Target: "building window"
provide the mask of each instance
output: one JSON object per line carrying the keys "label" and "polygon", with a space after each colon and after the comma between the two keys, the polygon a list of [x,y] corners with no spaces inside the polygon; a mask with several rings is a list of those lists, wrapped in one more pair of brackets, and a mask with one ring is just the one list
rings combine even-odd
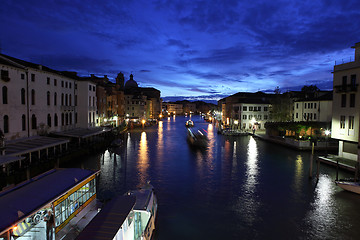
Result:
{"label": "building window", "polygon": [[78,119],[78,117],[76,116],[78,116],[76,111],[75,116],[75,123],[77,123]]}
{"label": "building window", "polygon": [[73,96],[75,97],[75,106],[77,106],[77,95]]}
{"label": "building window", "polygon": [[50,77],[47,77],[47,85],[50,85]]}
{"label": "building window", "polygon": [[313,109],[313,103],[311,103],[310,106],[311,109]]}
{"label": "building window", "polygon": [[268,107],[264,107],[264,111],[268,111]]}
{"label": "building window", "polygon": [[318,108],[317,107],[317,103],[314,103],[314,109]]}
{"label": "building window", "polygon": [[8,90],[6,86],[3,86],[2,91],[2,98],[3,104],[8,104],[8,95],[7,97],[8,93]]}
{"label": "building window", "polygon": [[243,111],[247,111],[247,106],[243,106]]}
{"label": "building window", "polygon": [[51,116],[52,115],[48,114],[47,119],[47,124],[50,128],[51,126]]}
{"label": "building window", "polygon": [[346,107],[346,94],[342,94],[341,97],[341,107]]}
{"label": "building window", "polygon": [[2,124],[4,124],[3,129],[4,127],[4,133],[8,133],[9,131],[9,118],[6,114],[3,118],[4,123]]}
{"label": "building window", "polygon": [[65,88],[68,88],[68,82],[65,82]]}
{"label": "building window", "polygon": [[72,98],[70,93],[69,96],[69,106],[72,106]]}
{"label": "building window", "polygon": [[340,116],[340,129],[345,129],[345,116]]}
{"label": "building window", "polygon": [[347,80],[347,76],[343,76],[342,81],[342,90],[346,90]]}
{"label": "building window", "polygon": [[62,113],[61,116],[61,125],[64,126],[64,113]]}
{"label": "building window", "polygon": [[354,74],[355,75],[351,75],[351,86],[352,90],[355,90],[356,84],[356,75]]}
{"label": "building window", "polygon": [[57,86],[57,79],[54,79],[54,86]]}
{"label": "building window", "polygon": [[22,116],[22,131],[25,131],[26,129],[26,117],[24,113]]}
{"label": "building window", "polygon": [[95,86],[93,86],[93,90],[95,93]]}
{"label": "building window", "polygon": [[72,86],[71,82],[69,82],[69,83],[69,87],[71,90]]}
{"label": "building window", "polygon": [[35,105],[35,91],[33,88],[31,91],[31,104],[34,105]]}
{"label": "building window", "polygon": [[267,120],[268,119],[268,115],[264,115],[264,120]]}
{"label": "building window", "polygon": [[69,120],[71,126],[72,124],[72,113],[70,111],[69,116]]}
{"label": "building window", "polygon": [[64,87],[64,81],[61,81],[61,87]]}
{"label": "building window", "polygon": [[10,80],[9,76],[9,72],[6,70],[1,70],[1,79],[6,82],[8,82]]}
{"label": "building window", "polygon": [[58,125],[58,117],[56,113],[55,112],[54,119],[54,126],[57,127]]}
{"label": "building window", "polygon": [[25,74],[22,73],[21,75],[21,79],[24,80],[25,78]]}
{"label": "building window", "polygon": [[314,120],[316,120],[316,113],[314,113]]}
{"label": "building window", "polygon": [[50,103],[50,93],[48,90],[47,95],[47,104],[49,107]]}
{"label": "building window", "polygon": [[55,91],[54,96],[54,104],[56,107],[57,103],[57,93]]}
{"label": "building window", "polygon": [[62,92],[61,97],[61,106],[64,106],[64,94]]}
{"label": "building window", "polygon": [[32,121],[31,120],[32,124],[32,129],[36,129],[37,127],[37,120],[35,114],[33,114],[31,119]]}
{"label": "building window", "polygon": [[69,123],[69,117],[67,112],[65,115],[65,121],[66,127]]}
{"label": "building window", "polygon": [[89,91],[91,91],[92,87],[91,89],[91,85],[89,85]]}
{"label": "building window", "polygon": [[35,74],[31,74],[31,81],[34,82],[35,80]]}
{"label": "building window", "polygon": [[93,97],[93,106],[95,106],[95,97]]}
{"label": "building window", "polygon": [[354,116],[349,116],[349,129],[352,129],[353,131],[354,127]]}
{"label": "building window", "polygon": [[21,104],[25,104],[25,90],[23,87],[21,90]]}
{"label": "building window", "polygon": [[89,106],[91,106],[91,97],[89,95]]}
{"label": "building window", "polygon": [[89,123],[91,123],[91,113],[89,111]]}
{"label": "building window", "polygon": [[65,94],[65,106],[68,106],[68,94]]}
{"label": "building window", "polygon": [[298,118],[298,113],[296,113],[296,118]]}
{"label": "building window", "polygon": [[350,107],[355,107],[355,94],[350,94]]}
{"label": "building window", "polygon": [[243,120],[246,120],[247,119],[247,115],[243,115]]}

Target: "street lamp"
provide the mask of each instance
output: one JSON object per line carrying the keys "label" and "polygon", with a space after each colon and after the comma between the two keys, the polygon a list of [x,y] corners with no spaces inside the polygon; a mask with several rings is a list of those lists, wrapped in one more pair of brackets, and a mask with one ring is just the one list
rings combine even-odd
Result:
{"label": "street lamp", "polygon": [[145,120],[144,119],[140,122],[142,122],[142,128],[144,128]]}
{"label": "street lamp", "polygon": [[327,147],[328,143],[328,138],[331,132],[330,130],[326,129],[325,132],[326,147],[326,153],[325,157],[327,157],[328,153],[328,148],[327,150],[328,146]]}

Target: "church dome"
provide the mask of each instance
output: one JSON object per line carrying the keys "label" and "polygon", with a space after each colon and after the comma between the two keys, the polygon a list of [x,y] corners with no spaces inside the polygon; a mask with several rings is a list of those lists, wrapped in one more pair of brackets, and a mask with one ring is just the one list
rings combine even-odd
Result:
{"label": "church dome", "polygon": [[130,77],[130,81],[129,79],[125,84],[125,89],[134,88],[138,88],[138,86],[137,82],[133,79],[133,75],[131,73]]}

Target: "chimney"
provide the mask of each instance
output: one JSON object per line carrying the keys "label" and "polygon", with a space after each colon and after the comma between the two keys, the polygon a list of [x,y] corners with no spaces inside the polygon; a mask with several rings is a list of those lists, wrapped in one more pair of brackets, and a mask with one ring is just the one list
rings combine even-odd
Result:
{"label": "chimney", "polygon": [[90,74],[92,79],[93,77],[94,79],[94,74]]}
{"label": "chimney", "polygon": [[356,45],[351,47],[351,48],[355,48],[355,61],[360,61],[360,42],[354,44]]}

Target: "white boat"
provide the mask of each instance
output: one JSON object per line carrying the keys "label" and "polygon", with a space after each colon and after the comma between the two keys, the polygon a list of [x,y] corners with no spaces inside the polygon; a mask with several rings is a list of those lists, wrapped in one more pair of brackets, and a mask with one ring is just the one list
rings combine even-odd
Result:
{"label": "white boat", "polygon": [[360,182],[351,180],[337,180],[339,181],[335,181],[336,185],[340,187],[345,190],[359,194],[360,194]]}
{"label": "white boat", "polygon": [[123,195],[119,195],[106,204],[100,211],[83,230],[76,239],[79,240],[86,240],[90,239],[95,240],[148,240],[152,238],[155,228],[155,221],[157,213],[157,199],[155,195],[153,186],[148,183],[140,189],[130,191]]}
{"label": "white boat", "polygon": [[135,239],[139,239],[150,240],[152,236],[155,229],[155,221],[157,213],[157,199],[153,187],[149,182],[141,188],[136,190],[131,190],[126,194],[130,196],[135,196],[136,200],[135,206],[134,206],[133,210],[135,229]]}

